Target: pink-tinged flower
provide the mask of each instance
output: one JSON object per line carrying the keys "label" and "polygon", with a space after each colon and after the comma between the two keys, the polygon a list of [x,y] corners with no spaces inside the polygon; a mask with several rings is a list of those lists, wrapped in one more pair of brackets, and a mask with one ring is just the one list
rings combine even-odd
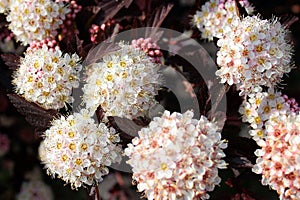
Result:
{"label": "pink-tinged flower", "polygon": [[292,46],[287,39],[288,30],[278,22],[276,18],[269,20],[263,20],[256,16],[248,16],[243,19],[237,26],[233,27],[227,31],[223,38],[220,38],[216,44],[221,48],[217,53],[217,64],[221,67],[215,74],[220,77],[222,83],[227,82],[229,85],[236,84],[238,89],[241,91],[240,95],[244,95],[252,92],[255,87],[262,86],[272,87],[279,83],[284,74],[290,72],[292,68],[291,62],[292,50]]}
{"label": "pink-tinged flower", "polygon": [[91,42],[95,43],[99,42],[97,40],[98,33],[100,29],[100,26],[93,24],[92,24],[91,28],[89,30],[90,34],[90,38]]}
{"label": "pink-tinged flower", "polygon": [[16,195],[16,200],[53,200],[54,198],[54,196],[50,186],[46,185],[43,181],[39,180],[30,180],[32,181],[24,182],[23,181],[20,192]]}
{"label": "pink-tinged flower", "polygon": [[63,54],[59,49],[49,50],[47,46],[42,47],[33,51],[27,51],[24,58],[21,58],[20,66],[14,74],[13,84],[15,85],[16,92],[21,95],[27,100],[38,104],[46,109],[58,109],[64,107],[66,103],[70,103],[74,101],[71,95],[72,89],[79,86],[79,73],[83,67],[79,63],[80,59],[78,55],[75,53],[71,55],[67,54]]}
{"label": "pink-tinged flower", "polygon": [[79,187],[88,185],[90,186],[103,180],[103,176],[107,175],[109,172],[108,166],[114,163],[121,161],[121,148],[115,144],[119,141],[119,137],[113,128],[108,129],[104,123],[96,124],[94,120],[88,114],[87,110],[83,109],[78,113],[57,119],[52,122],[52,126],[44,132],[44,138],[39,149],[40,158],[46,169],[48,174],[60,178],[66,182],[71,184],[72,189],[76,189]]}
{"label": "pink-tinged flower", "polygon": [[0,132],[0,157],[1,157],[6,154],[9,150],[10,146],[10,141],[8,137],[6,136],[8,135],[2,134]]}
{"label": "pink-tinged flower", "polygon": [[109,37],[110,37],[113,32],[116,31],[120,31],[122,28],[123,30],[122,26],[113,19],[111,19],[100,25],[92,24],[92,25],[89,30],[90,34],[90,39],[92,43],[97,44],[105,40]]}
{"label": "pink-tinged flower", "polygon": [[[226,29],[230,29],[231,26],[236,26],[240,20],[236,8],[236,4],[234,0],[209,0],[202,6],[200,11],[197,11],[193,18],[193,23],[202,33],[202,38],[210,40],[213,40],[214,37],[218,38],[222,38],[224,34]],[[243,8],[244,7],[249,14],[253,13],[253,9],[247,0],[244,0],[239,2]]]}
{"label": "pink-tinged flower", "polygon": [[161,58],[163,54],[162,53],[160,50],[160,47],[154,42],[153,42],[151,38],[140,38],[136,40],[132,40],[131,45],[136,48],[143,51],[150,57],[151,57],[151,60],[156,63],[161,63],[160,60],[160,56]]}
{"label": "pink-tinged flower", "polygon": [[286,95],[282,95],[282,93],[271,88],[268,89],[268,92],[263,92],[259,89],[256,88],[257,92],[254,92],[248,95],[244,102],[241,105],[239,109],[240,114],[242,114],[242,121],[249,123],[252,129],[254,129],[249,132],[255,141],[262,139],[266,136],[265,130],[265,125],[269,120],[273,120],[272,117],[274,118],[274,114],[278,113],[278,115],[288,115],[291,113],[295,113],[299,111],[297,104],[294,99],[289,99]]}
{"label": "pink-tinged flower", "polygon": [[20,42],[25,45],[29,44],[33,41],[40,41],[49,37],[55,37],[57,34],[57,30],[62,23],[65,18],[65,16],[69,11],[68,6],[63,3],[57,3],[50,0],[21,0],[23,1],[15,0],[10,0],[9,11],[6,19],[10,23],[8,27],[14,33],[16,40]]}
{"label": "pink-tinged flower", "polygon": [[266,124],[266,135],[265,140],[259,140],[258,145],[262,148],[255,151],[255,155],[258,157],[252,170],[258,174],[262,174],[262,185],[268,185],[278,193],[281,200],[295,200],[299,199],[300,193],[300,115],[293,113],[288,116],[284,115],[275,115],[272,120],[268,121]]}
{"label": "pink-tinged flower", "polygon": [[41,48],[43,48],[43,46],[47,46],[49,50],[49,51],[53,51],[58,50],[60,49],[58,45],[57,46],[57,41],[55,39],[51,38],[48,38],[44,39],[40,41],[33,41],[31,42],[29,47],[25,50],[28,52],[31,51],[35,51]]}
{"label": "pink-tinged flower", "polygon": [[148,127],[142,129],[138,132],[139,137],[134,138],[125,150],[125,153],[130,159],[126,162],[132,166],[133,174],[133,180],[136,181],[139,192],[144,192],[146,196],[149,200],[158,199],[164,200],[185,199],[209,199],[208,192],[213,190],[215,186],[219,184],[221,179],[218,175],[218,169],[226,168],[226,162],[221,158],[225,157],[223,149],[227,147],[227,143],[221,139],[221,135],[215,123],[209,121],[203,116],[198,120],[193,118],[193,111],[188,111],[183,114],[174,112],[171,115],[169,111],[165,111],[161,117],[155,117]]}

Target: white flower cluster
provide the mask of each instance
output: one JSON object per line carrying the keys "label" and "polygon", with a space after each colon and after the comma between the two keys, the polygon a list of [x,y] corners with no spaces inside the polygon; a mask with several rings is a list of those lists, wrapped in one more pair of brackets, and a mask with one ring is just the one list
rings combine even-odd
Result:
{"label": "white flower cluster", "polygon": [[[234,0],[228,0],[224,1],[218,0],[210,0],[205,3],[201,8],[201,10],[196,12],[196,13],[193,17],[193,23],[202,33],[201,37],[209,40],[213,40],[213,37],[222,38],[226,29],[230,29],[232,25],[236,26],[240,21],[236,8],[236,4]],[[250,14],[253,9],[247,1],[242,4]]]}
{"label": "white flower cluster", "polygon": [[66,53],[62,56],[62,52],[58,49],[50,51],[45,45],[43,48],[32,51],[26,52],[24,58],[21,58],[21,63],[14,75],[13,83],[16,87],[16,92],[24,96],[25,99],[31,102],[35,102],[46,109],[58,109],[64,107],[65,102],[70,103],[74,100],[71,96],[72,88],[75,88],[79,86],[79,73],[82,69],[82,65],[77,63],[81,60],[80,59],[77,54],[70,55]]}
{"label": "white flower cluster", "polygon": [[288,116],[284,115],[277,115],[275,120],[270,120],[266,125],[266,139],[258,142],[261,149],[256,150],[255,155],[258,156],[256,163],[252,170],[258,174],[262,174],[262,185],[269,185],[272,189],[276,190],[279,195],[280,200],[298,200],[300,196],[300,115],[293,113]]}
{"label": "white flower cluster", "polygon": [[54,198],[53,192],[52,192],[51,188],[42,181],[40,180],[31,180],[28,182],[23,182],[21,188],[20,192],[16,195],[16,200],[53,200]]}
{"label": "white flower cluster", "polygon": [[0,3],[0,13],[5,13],[7,10],[9,3],[10,0],[1,0]]}
{"label": "white flower cluster", "polygon": [[290,72],[292,67],[291,66],[292,46],[287,40],[287,35],[288,31],[275,18],[271,20],[263,20],[256,16],[248,16],[241,21],[238,25],[232,29],[227,31],[223,38],[219,39],[217,43],[220,49],[217,53],[217,64],[221,67],[215,74],[221,78],[221,83],[227,82],[229,85],[236,84],[242,95],[246,94],[254,90],[255,87],[259,86],[263,86],[271,87],[279,83],[284,74]]}
{"label": "white flower cluster", "polygon": [[87,75],[86,83],[83,88],[84,95],[83,96],[83,101],[92,114],[100,104],[106,116],[114,116],[125,117],[131,119],[135,117],[145,115],[146,113],[156,102],[154,98],[158,91],[160,74],[158,73],[159,65],[152,62],[150,58],[141,50],[136,49],[130,45],[120,42],[119,45],[121,49],[114,52],[106,54],[101,61],[93,64],[90,69]]}
{"label": "white flower cluster", "polygon": [[299,109],[297,103],[294,106],[293,99],[289,99],[286,95],[282,95],[282,93],[271,88],[268,89],[268,92],[262,92],[260,87],[257,92],[254,92],[248,95],[248,97],[241,105],[239,109],[240,114],[242,114],[242,121],[249,123],[252,129],[249,133],[253,138],[256,142],[261,139],[264,139],[266,135],[265,130],[265,125],[268,121],[273,120],[280,115],[289,115],[292,113],[297,113]]}
{"label": "white flower cluster", "polygon": [[66,14],[70,11],[64,3],[60,2],[55,2],[51,0],[10,0],[9,8],[7,16],[7,21],[10,22],[9,29],[15,34],[17,41],[21,41],[25,46],[35,40],[40,41],[48,37],[57,35],[57,31],[56,31],[63,22]]}
{"label": "white flower cluster", "polygon": [[227,143],[221,140],[221,135],[216,124],[209,121],[203,116],[198,120],[193,118],[193,111],[188,111],[183,114],[174,112],[171,115],[169,111],[165,111],[161,117],[155,117],[148,127],[140,130],[137,137],[132,140],[132,144],[128,144],[128,148],[125,149],[125,153],[130,159],[126,162],[133,167],[133,178],[137,183],[137,187],[140,192],[144,192],[149,200],[156,199],[164,200],[187,199],[205,199],[209,198],[208,191],[212,191],[216,185],[220,183],[221,179],[218,175],[218,168],[226,168],[226,163],[222,159],[225,155],[222,150],[227,147]]}
{"label": "white flower cluster", "polygon": [[83,185],[91,185],[99,182],[103,180],[102,176],[108,174],[109,170],[107,167],[113,163],[120,162],[121,158],[121,148],[114,143],[119,142],[119,137],[113,128],[108,129],[104,123],[96,124],[93,119],[89,117],[87,110],[82,109],[80,113],[74,113],[73,115],[69,115],[67,118],[63,117],[52,122],[52,126],[45,132],[44,137],[45,137],[40,147],[40,156],[41,160],[45,165],[49,174],[60,178],[66,182],[71,184],[71,188],[77,188]]}

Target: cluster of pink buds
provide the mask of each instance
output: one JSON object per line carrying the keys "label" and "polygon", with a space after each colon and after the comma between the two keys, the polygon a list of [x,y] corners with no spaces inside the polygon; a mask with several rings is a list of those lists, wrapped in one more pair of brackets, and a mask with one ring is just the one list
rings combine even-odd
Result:
{"label": "cluster of pink buds", "polygon": [[[91,28],[89,29],[90,35],[90,40],[95,44],[96,44],[106,39],[111,33],[114,28],[117,24],[117,22],[116,21],[112,19],[113,20],[108,20],[107,22],[100,25],[92,24]],[[120,25],[119,24],[119,30],[123,28]]]}
{"label": "cluster of pink buds", "polygon": [[141,38],[140,38],[136,40],[132,40],[131,45],[136,48],[143,51],[149,56],[151,57],[151,61],[157,63],[161,63],[160,60],[160,56],[161,58],[163,54],[162,53],[160,50],[160,47],[150,38],[145,38],[147,39]]}
{"label": "cluster of pink buds", "polygon": [[91,42],[96,43],[97,43],[97,36],[100,29],[100,27],[98,25],[92,24],[91,28],[89,30],[90,34],[90,38]]}
{"label": "cluster of pink buds", "polygon": [[59,40],[60,40],[65,37],[69,37],[79,33],[79,32],[74,22],[77,14],[78,13],[82,10],[82,6],[77,4],[78,3],[74,0],[56,0],[56,2],[61,2],[68,3],[69,5],[70,12],[66,15],[66,18],[61,26],[62,32],[60,38],[59,36]]}
{"label": "cluster of pink buds", "polygon": [[50,51],[60,50],[58,49],[60,49],[58,45],[56,40],[52,38],[47,38],[41,41],[35,41],[31,42],[29,47],[27,48],[27,52],[30,51],[36,50],[42,48],[43,46],[47,46]]}
{"label": "cluster of pink buds", "polygon": [[290,106],[291,113],[292,112],[298,113],[300,110],[299,106],[298,105],[298,104],[294,98],[290,98],[286,95],[283,95],[283,97],[286,103],[288,103]]}

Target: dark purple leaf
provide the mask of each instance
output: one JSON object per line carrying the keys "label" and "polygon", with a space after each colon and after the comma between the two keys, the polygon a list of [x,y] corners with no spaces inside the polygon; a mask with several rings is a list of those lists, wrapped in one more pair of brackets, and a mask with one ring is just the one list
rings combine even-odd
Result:
{"label": "dark purple leaf", "polygon": [[235,2],[237,14],[240,18],[248,16],[248,14],[245,8],[241,6],[238,0],[235,0]]}
{"label": "dark purple leaf", "polygon": [[102,105],[99,105],[96,111],[96,115],[99,123],[103,120],[104,115],[104,111],[101,106]]}
{"label": "dark purple leaf", "polygon": [[156,28],[152,28],[150,34],[147,30],[145,36],[146,38],[150,37],[151,38],[155,36],[158,28],[159,28],[166,17],[169,13],[173,6],[173,4],[169,4],[165,7],[166,6],[162,6],[155,10],[154,13],[155,13],[153,18],[150,20],[148,22],[147,26],[150,27],[154,27]]}
{"label": "dark purple leaf", "polygon": [[100,195],[98,187],[98,185],[94,185],[96,186],[92,186],[87,188],[88,189],[87,193],[88,191],[88,200],[100,200]]}
{"label": "dark purple leaf", "polygon": [[107,0],[103,0],[99,5],[104,12],[104,21],[103,19],[102,23],[106,23],[108,20],[113,18],[123,7],[128,8],[132,2],[134,0],[125,0],[117,1]]}
{"label": "dark purple leaf", "polygon": [[1,57],[6,65],[10,68],[9,69],[14,71],[19,67],[20,63],[20,58],[22,58],[18,55],[14,54],[2,54]]}
{"label": "dark purple leaf", "polygon": [[113,52],[119,50],[120,48],[119,46],[111,42],[105,41],[103,42],[90,50],[87,55],[85,59],[82,64],[84,66],[88,66],[98,61],[105,55],[111,52]]}
{"label": "dark purple leaf", "polygon": [[229,163],[233,164],[233,166],[231,167],[239,165],[240,167],[243,165],[248,167],[252,164],[255,163],[257,157],[255,156],[254,151],[259,148],[259,147],[253,139],[244,137],[235,137],[231,139],[230,139],[228,143],[228,146],[224,151],[226,155],[225,160]]}
{"label": "dark purple leaf", "polygon": [[253,165],[246,157],[242,157],[242,156],[240,157],[231,157],[226,159],[226,160],[230,167],[235,168],[252,168],[253,166]]}
{"label": "dark purple leaf", "polygon": [[101,7],[99,6],[88,6],[84,7],[84,10],[91,13],[95,15],[101,10]]}
{"label": "dark purple leaf", "polygon": [[138,131],[143,127],[138,125],[131,120],[128,119],[115,116],[108,116],[108,119],[111,126],[115,128],[117,132],[119,132],[120,137],[122,141],[123,146],[126,146],[126,144],[130,143],[133,138],[138,135]]}
{"label": "dark purple leaf", "polygon": [[138,7],[141,11],[145,11],[146,12],[150,10],[151,9],[152,1],[153,0],[146,0],[148,1],[142,0],[135,0],[134,2]]}
{"label": "dark purple leaf", "polygon": [[83,47],[83,40],[80,40],[77,34],[76,37],[76,43],[77,49],[76,47],[78,55],[82,58],[85,58],[87,54],[87,53]]}
{"label": "dark purple leaf", "polygon": [[54,118],[59,116],[61,114],[56,110],[47,110],[41,107],[34,103],[30,102],[29,102],[19,95],[17,94],[7,94],[7,95],[11,102],[21,114],[25,116],[25,118],[29,123],[30,124],[36,128],[36,132],[40,133],[41,132],[42,132],[51,126],[51,122]]}
{"label": "dark purple leaf", "polygon": [[281,16],[280,15],[280,20],[281,24],[282,24],[288,27],[288,28],[293,24],[299,20],[300,19],[296,16],[291,14],[285,14]]}
{"label": "dark purple leaf", "polygon": [[75,34],[74,37],[64,37],[61,42],[60,40],[60,45],[66,52],[71,53],[78,53],[80,57],[85,57],[87,53],[85,51],[82,45],[83,44],[83,40],[80,40],[77,34]]}

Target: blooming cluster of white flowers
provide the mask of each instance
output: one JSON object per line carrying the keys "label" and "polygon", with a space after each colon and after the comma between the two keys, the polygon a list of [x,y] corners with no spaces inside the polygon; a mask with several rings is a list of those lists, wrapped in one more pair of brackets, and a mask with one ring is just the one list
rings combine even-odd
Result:
{"label": "blooming cluster of white flowers", "polygon": [[71,184],[72,188],[77,188],[83,185],[90,185],[102,181],[102,176],[108,174],[109,170],[107,167],[113,163],[120,162],[121,158],[121,148],[114,143],[119,142],[119,137],[113,128],[107,128],[105,124],[102,123],[96,124],[94,120],[88,115],[87,110],[83,109],[79,113],[75,113],[66,118],[62,116],[60,119],[57,119],[52,122],[52,126],[44,133],[44,140],[41,145],[39,150],[41,160],[45,165],[49,174],[60,178],[66,182]]}
{"label": "blooming cluster of white flowers", "polygon": [[221,83],[236,84],[242,95],[246,94],[254,90],[258,86],[263,86],[272,87],[279,83],[284,74],[290,72],[291,68],[292,47],[287,38],[288,31],[274,17],[272,20],[263,20],[256,16],[247,16],[235,27],[233,27],[226,32],[223,37],[218,40],[217,45],[221,48],[217,53],[217,64],[221,67],[215,74],[221,78]]}
{"label": "blooming cluster of white flowers", "polygon": [[295,200],[299,199],[300,193],[300,115],[293,113],[287,116],[285,115],[275,115],[273,120],[269,120],[266,124],[266,136],[265,140],[258,140],[258,145],[262,148],[255,151],[255,153],[258,158],[255,165],[252,170],[258,174],[262,174],[262,185],[268,185],[278,193],[281,200]]}
{"label": "blooming cluster of white flowers", "polygon": [[[251,128],[249,132],[252,137],[258,144],[262,148],[256,151],[256,155],[259,157],[252,171],[263,175],[262,184],[269,185],[280,194],[280,199],[297,199],[300,195],[300,172],[298,155],[300,152],[299,126],[300,118],[298,105],[294,99],[290,99],[285,95],[280,92],[275,91],[274,87],[280,82],[283,75],[290,72],[292,68],[291,62],[293,51],[292,46],[288,40],[288,31],[285,26],[281,25],[276,18],[269,20],[263,20],[258,16],[248,16],[241,19],[237,12],[235,2],[237,1],[215,0],[211,0],[203,5],[201,9],[194,16],[193,22],[202,33],[202,37],[211,40],[215,37],[218,38],[217,45],[220,49],[217,53],[217,63],[221,69],[216,71],[216,75],[220,77],[222,83],[226,83],[230,85],[236,84],[238,90],[240,90],[240,96],[244,96],[244,100],[239,110],[242,115],[242,121],[250,124]],[[240,4],[245,7],[248,13],[252,11],[249,4],[242,0]],[[267,87],[269,92],[263,92],[261,86]]]}
{"label": "blooming cluster of white flowers", "polygon": [[46,185],[42,180],[31,180],[28,182],[23,182],[21,188],[20,192],[16,195],[16,200],[53,200],[54,198],[54,196],[50,186]]}
{"label": "blooming cluster of white flowers", "polygon": [[[196,12],[196,13],[193,17],[193,23],[202,33],[201,37],[212,41],[214,37],[217,38],[222,38],[224,35],[226,29],[230,29],[231,25],[237,26],[240,21],[236,8],[236,4],[234,0],[211,0],[202,5],[201,10]],[[253,9],[247,0],[239,1],[239,2],[247,11],[250,15],[253,11]]]}
{"label": "blooming cluster of white flowers", "polygon": [[155,117],[151,122],[148,127],[142,129],[138,132],[139,137],[134,138],[125,150],[125,154],[131,158],[127,161],[133,168],[133,178],[137,183],[137,187],[140,192],[144,192],[149,200],[156,199],[166,200],[173,199],[205,199],[209,198],[208,191],[212,191],[216,185],[220,183],[221,179],[218,175],[218,168],[226,168],[226,163],[222,159],[225,155],[222,150],[227,147],[227,143],[221,139],[221,135],[215,123],[209,121],[203,116],[198,120],[193,118],[193,111],[188,111],[183,114],[174,112],[171,115],[169,111],[165,111],[161,117]]}
{"label": "blooming cluster of white flowers", "polygon": [[68,6],[61,2],[55,2],[51,0],[10,0],[8,7],[7,21],[10,22],[9,28],[15,35],[17,41],[21,41],[25,46],[35,40],[40,41],[48,37],[57,35],[57,30],[62,23],[65,18],[65,16],[69,11]]}
{"label": "blooming cluster of white flowers", "polygon": [[24,96],[25,99],[31,102],[34,102],[46,109],[58,109],[64,107],[65,103],[70,103],[74,100],[71,96],[72,88],[75,88],[79,86],[79,73],[82,69],[82,65],[78,63],[80,59],[77,54],[70,55],[66,53],[63,55],[61,51],[57,49],[51,51],[44,45],[43,48],[32,51],[26,52],[24,58],[21,58],[21,63],[14,75],[13,83],[16,87],[16,92]]}
{"label": "blooming cluster of white flowers", "polygon": [[282,95],[282,93],[273,89],[275,88],[269,88],[267,92],[262,92],[260,87],[256,92],[249,94],[247,99],[242,103],[239,109],[240,114],[242,114],[242,121],[249,123],[252,129],[249,133],[255,141],[265,138],[266,135],[265,130],[265,125],[269,120],[273,120],[275,112],[278,115],[287,115],[298,112],[299,108],[297,104],[294,99],[289,99],[286,95]]}
{"label": "blooming cluster of white flowers", "polygon": [[160,80],[160,74],[158,73],[159,65],[151,62],[150,58],[144,52],[124,43],[120,42],[119,45],[121,49],[103,56],[102,61],[93,64],[90,69],[87,76],[86,83],[83,88],[84,95],[83,96],[83,101],[92,114],[100,104],[106,116],[114,116],[125,117],[131,119],[138,116],[144,116],[151,107],[157,103],[154,98],[158,91]]}

